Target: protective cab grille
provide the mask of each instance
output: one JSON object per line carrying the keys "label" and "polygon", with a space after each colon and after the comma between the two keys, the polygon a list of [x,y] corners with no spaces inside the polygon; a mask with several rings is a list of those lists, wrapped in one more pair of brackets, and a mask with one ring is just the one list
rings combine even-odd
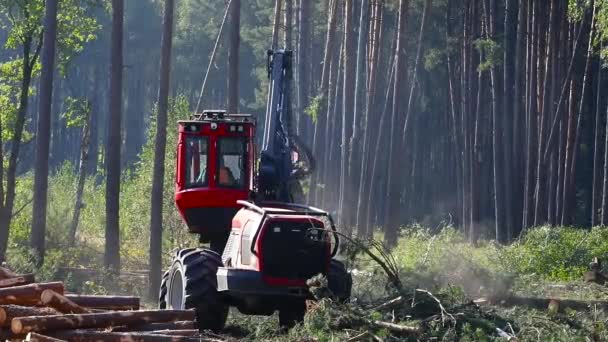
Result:
{"label": "protective cab grille", "polygon": [[320,273],[325,273],[329,254],[326,241],[322,238],[324,235],[322,230],[309,229],[320,227],[315,227],[309,222],[270,222],[263,236],[261,257],[263,266],[262,273],[268,276],[282,278],[302,280],[306,280]]}

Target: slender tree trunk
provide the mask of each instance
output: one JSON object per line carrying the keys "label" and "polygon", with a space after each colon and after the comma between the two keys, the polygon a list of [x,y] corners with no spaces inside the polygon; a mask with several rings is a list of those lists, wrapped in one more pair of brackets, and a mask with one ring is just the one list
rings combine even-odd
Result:
{"label": "slender tree trunk", "polygon": [[280,26],[281,12],[282,4],[283,0],[275,0],[274,19],[272,34],[272,49],[275,50],[278,48],[279,44],[279,36]]}
{"label": "slender tree trunk", "polygon": [[514,102],[512,122],[513,127],[512,152],[511,157],[514,161],[513,187],[514,191],[512,195],[513,211],[513,233],[515,238],[523,230],[522,221],[524,199],[525,177],[525,137],[525,123],[526,119],[525,112],[525,86],[524,81],[526,80],[524,59],[526,51],[525,37],[530,33],[527,31],[528,19],[528,0],[519,0],[518,10],[514,73],[515,74],[514,85]]}
{"label": "slender tree trunk", "polygon": [[101,68],[95,67],[92,85],[93,87],[92,91],[91,112],[90,138],[89,159],[87,171],[87,175],[96,175],[98,166],[99,148],[99,134],[100,130],[99,127],[100,99],[102,96],[103,88],[102,84]]}
{"label": "slender tree trunk", "polygon": [[21,82],[21,86],[19,98],[19,105],[15,122],[8,165],[6,171],[6,190],[1,193],[0,199],[4,201],[3,206],[0,207],[0,259],[4,261],[8,244],[9,231],[13,215],[13,210],[16,192],[17,170],[18,159],[21,146],[28,107],[28,100],[33,71],[42,47],[42,39],[39,40],[35,51],[32,51],[33,39],[33,31],[26,37],[22,45],[23,48]]}
{"label": "slender tree trunk", "polygon": [[534,200],[536,155],[537,121],[537,65],[538,29],[536,19],[538,12],[538,2],[534,1],[530,5],[529,9],[530,15],[528,31],[531,33],[528,39],[528,44],[527,69],[526,74],[528,80],[526,110],[527,114],[526,135],[526,159],[525,194],[523,216],[523,228],[524,230],[530,227],[534,224],[535,210]]}
{"label": "slender tree trunk", "polygon": [[536,174],[536,183],[535,196],[536,196],[534,225],[541,225],[547,223],[547,187],[548,185],[547,168],[548,153],[545,153],[545,147],[548,146],[547,132],[549,116],[554,110],[553,100],[555,96],[554,90],[555,76],[556,63],[555,63],[558,33],[557,32],[558,21],[557,17],[558,5],[557,0],[552,0],[550,5],[549,28],[547,35],[547,41],[546,51],[539,47],[539,51],[544,52],[544,69],[539,73],[544,73],[542,84],[542,96],[540,100],[542,107],[540,111],[538,141],[538,154]]}
{"label": "slender tree trunk", "polygon": [[[313,155],[318,156],[325,150],[324,146],[329,136],[327,129],[329,125],[328,119],[330,106],[328,100],[332,88],[328,88],[331,62],[333,57],[335,46],[337,20],[338,6],[338,0],[332,0],[330,12],[328,14],[328,24],[323,63],[321,82],[318,94],[321,98],[313,137]],[[314,172],[311,178],[308,202],[314,204],[318,195],[318,172]],[[322,158],[323,162],[318,164],[316,168],[324,170],[328,167],[325,163],[326,158]],[[322,154],[328,155],[327,151]],[[326,177],[323,181],[328,182]]]}
{"label": "slender tree trunk", "polygon": [[[297,131],[300,136],[305,122],[310,120],[305,112],[309,105],[309,91],[311,84],[310,80],[309,67],[312,57],[311,50],[307,48],[311,41],[311,2],[305,0],[300,1],[299,18],[298,46],[297,57],[298,61],[297,68],[298,73],[297,94],[297,108],[298,124]],[[313,192],[309,191],[309,197]]]}
{"label": "slender tree trunk", "polygon": [[377,71],[379,62],[378,58],[379,56],[378,51],[380,47],[379,41],[380,25],[379,19],[382,8],[378,1],[372,1],[371,6],[371,30],[369,35],[370,39],[368,50],[369,61],[368,66],[368,80],[366,98],[366,103],[362,120],[364,123],[362,126],[363,130],[362,165],[362,171],[359,178],[359,191],[356,214],[357,237],[366,238],[369,230],[368,223],[368,214],[366,201],[369,201],[368,194],[373,190],[369,188],[370,178],[370,167],[371,169],[370,143],[372,138],[375,134],[372,133],[372,127],[377,127],[371,125],[370,116],[372,108],[376,108],[375,94]]}
{"label": "slender tree trunk", "polygon": [[284,45],[287,50],[293,50],[293,0],[285,0],[284,23],[284,39],[285,43]]}
{"label": "slender tree trunk", "polygon": [[158,98],[158,112],[156,126],[156,135],[151,200],[151,217],[150,250],[149,297],[153,299],[157,295],[161,280],[162,265],[163,201],[163,190],[165,171],[165,163],[167,126],[168,100],[170,88],[171,63],[174,11],[174,0],[165,0],[165,4],[163,24],[163,30],[161,42],[161,55],[160,74]]}
{"label": "slender tree trunk", "polygon": [[405,114],[405,124],[404,122],[401,138],[401,145],[405,146],[406,141],[406,137],[411,111],[413,104],[414,93],[418,81],[417,78],[418,69],[421,61],[422,53],[422,48],[424,32],[427,19],[429,11],[432,5],[432,0],[425,0],[424,5],[417,44],[417,48],[414,66],[407,104]]}
{"label": "slender tree trunk", "polygon": [[[228,98],[227,109],[228,113],[238,113],[239,109],[239,72],[240,60],[239,56],[240,42],[240,22],[241,0],[232,0],[233,2],[230,11],[230,24],[229,45],[230,49],[228,57]],[[171,23],[173,20],[171,17]]]}
{"label": "slender tree trunk", "polygon": [[[344,227],[348,232],[352,232],[352,218],[353,206],[351,202],[352,198],[352,194],[349,181],[351,173],[349,166],[349,157],[348,140],[352,134],[352,130],[354,99],[354,91],[356,63],[354,16],[355,13],[353,0],[345,0],[344,13],[344,51],[345,55],[344,64],[343,102],[342,113],[341,153],[340,174],[339,209],[338,209],[340,225]],[[349,201],[349,203],[344,202]]]}
{"label": "slender tree trunk", "polygon": [[[503,129],[502,125],[503,121],[499,112],[500,104],[499,106],[498,86],[499,80],[497,66],[493,64],[490,69],[492,109],[493,153],[494,195],[495,229],[496,239],[500,242],[505,242],[509,234],[509,227],[505,223],[504,178],[504,147],[502,139]],[[487,39],[494,39],[495,33],[495,11],[494,0],[484,0],[484,8]]]}
{"label": "slender tree trunk", "polygon": [[[591,67],[594,49],[596,14],[597,7],[594,0],[591,0],[591,5],[592,11],[589,29],[588,47],[587,51],[582,87],[578,109],[576,127],[574,132],[574,136],[572,156],[568,171],[569,177],[565,177],[564,182],[564,191],[562,219],[562,225],[570,225],[572,221],[573,213],[572,205],[574,200],[576,170],[577,164],[577,146],[579,145],[580,133],[582,122],[589,84],[591,77]],[[584,30],[584,25],[580,26],[579,30]],[[573,55],[576,55],[576,50],[573,50]]]}
{"label": "slender tree trunk", "polygon": [[513,204],[513,176],[515,173],[516,159],[513,159],[513,133],[514,102],[519,100],[514,98],[515,88],[515,75],[517,32],[518,4],[517,0],[506,0],[504,31],[504,37],[503,100],[502,126],[503,128],[503,152],[504,184],[504,201],[505,241],[510,241],[513,237],[514,225]]}
{"label": "slender tree trunk", "polygon": [[76,192],[76,198],[72,220],[70,226],[68,238],[68,244],[71,248],[75,246],[77,228],[79,223],[80,212],[83,207],[83,197],[84,189],[87,173],[87,168],[90,145],[91,112],[92,110],[89,102],[87,101],[84,125],[82,129],[82,138],[80,148],[80,159]]}
{"label": "slender tree trunk", "polygon": [[385,227],[385,235],[384,240],[386,245],[392,245],[396,244],[400,225],[400,215],[395,214],[401,211],[400,210],[402,184],[401,181],[402,176],[400,167],[403,157],[399,155],[401,148],[401,136],[397,128],[403,127],[402,115],[400,110],[403,102],[399,94],[403,93],[404,85],[404,81],[407,77],[406,66],[406,56],[405,52],[406,42],[406,23],[409,4],[409,0],[399,0],[399,19],[397,31],[398,35],[395,53],[395,73],[394,94],[393,99],[389,133],[389,149],[387,170],[389,175],[387,179],[387,205],[385,205],[386,210],[384,214],[386,222]]}
{"label": "slender tree trunk", "polygon": [[357,200],[352,203],[354,218],[353,224],[358,235],[364,230],[359,226],[358,215],[359,204],[361,201],[360,183],[361,177],[365,172],[365,164],[362,162],[365,156],[364,146],[366,142],[365,140],[364,127],[367,127],[367,117],[363,115],[366,107],[368,106],[369,97],[367,96],[365,66],[366,49],[369,29],[369,14],[370,4],[369,0],[362,0],[359,22],[359,27],[357,47],[354,97],[353,118],[352,132],[349,143],[349,164],[348,169],[351,170],[349,185],[352,198]]}
{"label": "slender tree trunk", "polygon": [[115,271],[120,271],[119,207],[121,167],[120,169],[122,135],[121,134],[123,57],[123,22],[124,4],[123,0],[112,0],[112,32],[109,103],[109,116],[108,139],[106,155],[106,171],[107,175],[106,192],[106,217],[105,250],[104,264],[106,268]]}
{"label": "slender tree trunk", "polygon": [[[606,120],[605,129],[604,154],[603,175],[604,173],[602,188],[601,216],[600,223],[601,226],[608,226],[608,120]],[[608,118],[608,102],[605,109],[605,114]]]}
{"label": "slender tree trunk", "polygon": [[36,142],[36,154],[34,188],[33,211],[32,227],[30,244],[36,254],[37,264],[41,266],[44,261],[47,201],[48,181],[50,132],[51,106],[53,87],[53,80],[55,60],[55,50],[57,31],[57,14],[58,0],[47,0],[45,4],[44,41],[41,59],[42,63],[42,71],[40,85],[39,114],[38,119]]}
{"label": "slender tree trunk", "polygon": [[602,193],[601,188],[602,184],[603,170],[601,166],[603,162],[602,157],[602,149],[603,147],[601,143],[602,133],[601,129],[602,117],[602,98],[603,92],[602,83],[603,69],[601,63],[597,68],[597,88],[596,93],[595,116],[594,150],[593,176],[592,191],[592,213],[591,221],[592,227],[598,226],[601,221],[601,199]]}
{"label": "slender tree trunk", "polygon": [[[333,208],[337,209],[336,201],[332,197],[336,194],[335,187],[339,180],[333,178],[332,170],[335,170],[335,150],[338,144],[333,144],[337,138],[333,132],[335,132],[334,126],[338,125],[339,119],[337,112],[339,98],[339,90],[343,76],[343,43],[338,48],[339,53],[331,64],[331,68],[328,72],[330,77],[327,94],[327,109],[326,113],[327,123],[324,128],[324,137],[327,147],[323,156],[323,185],[324,183],[321,205],[324,208],[331,204]],[[320,133],[321,126],[317,125]],[[319,192],[318,197],[322,194]]]}

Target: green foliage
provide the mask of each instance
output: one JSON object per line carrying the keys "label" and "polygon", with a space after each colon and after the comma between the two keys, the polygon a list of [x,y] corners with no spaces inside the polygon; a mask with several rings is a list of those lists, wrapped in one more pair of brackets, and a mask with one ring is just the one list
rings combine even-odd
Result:
{"label": "green foliage", "polygon": [[[95,39],[96,33],[100,28],[95,18],[90,15],[89,11],[98,6],[97,2],[89,0],[70,0],[66,1],[60,1],[57,16],[57,33],[58,63],[60,70],[64,70],[65,66],[75,54],[81,52],[85,44]],[[5,47],[9,49],[17,49],[31,40],[37,44],[41,43],[45,10],[43,0],[26,0],[22,1],[6,0],[0,0],[0,15],[6,19],[10,25],[3,27],[9,31]]]}
{"label": "green foliage", "polygon": [[473,42],[474,47],[481,53],[483,59],[480,63],[478,67],[479,72],[486,71],[496,65],[502,64],[502,49],[499,43],[492,39],[478,39]]}
{"label": "green foliage", "polygon": [[596,26],[598,33],[598,39],[596,39],[597,44],[599,48],[601,56],[604,62],[608,61],[608,48],[606,44],[608,41],[608,0],[596,0],[597,11],[596,16]]}
{"label": "green foliage", "polygon": [[594,256],[605,260],[608,256],[608,228],[594,228],[590,230],[586,230],[571,228],[558,228],[542,227],[530,231],[522,237],[522,239],[505,250],[505,257],[509,262],[515,272],[519,274],[537,274],[546,279],[567,281],[580,279],[583,273],[588,269],[588,264]]}
{"label": "green foliage", "polygon": [[439,49],[428,49],[424,57],[424,66],[425,70],[430,71],[443,64],[445,60],[445,53],[443,50]]}
{"label": "green foliage", "polygon": [[75,127],[82,127],[85,123],[87,118],[90,114],[91,110],[91,104],[89,100],[81,98],[67,97],[65,100],[65,110],[63,114],[62,112],[62,117],[65,121],[68,128]]}
{"label": "green foliage", "polygon": [[571,22],[579,22],[582,18],[584,14],[585,10],[585,8],[589,6],[589,1],[587,0],[568,0],[568,8],[567,12],[568,18]]}
{"label": "green foliage", "polygon": [[322,108],[322,105],[325,100],[323,95],[319,95],[311,99],[309,106],[305,109],[305,113],[310,116],[314,124],[315,122],[316,124],[320,109]]}

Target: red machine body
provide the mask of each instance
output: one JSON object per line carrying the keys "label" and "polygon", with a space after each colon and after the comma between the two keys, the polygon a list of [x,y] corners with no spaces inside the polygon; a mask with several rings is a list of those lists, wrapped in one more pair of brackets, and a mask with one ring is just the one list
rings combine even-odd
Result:
{"label": "red machine body", "polygon": [[219,292],[229,294],[230,304],[237,307],[242,313],[270,314],[287,302],[311,298],[306,284],[307,280],[318,274],[328,274],[332,258],[334,256],[337,239],[331,218],[327,213],[312,207],[301,205],[271,202],[255,204],[247,201],[238,201],[243,207],[233,219],[231,233],[222,256],[223,267],[219,267],[217,273],[217,288]]}
{"label": "red machine body", "polygon": [[217,237],[227,236],[232,219],[240,207],[236,201],[248,199],[253,188],[255,149],[253,141],[255,134],[255,122],[250,115],[226,115],[222,112],[207,111],[204,115],[199,115],[195,120],[179,121],[179,134],[177,152],[175,203],[190,232],[200,234],[202,242],[213,241]]}

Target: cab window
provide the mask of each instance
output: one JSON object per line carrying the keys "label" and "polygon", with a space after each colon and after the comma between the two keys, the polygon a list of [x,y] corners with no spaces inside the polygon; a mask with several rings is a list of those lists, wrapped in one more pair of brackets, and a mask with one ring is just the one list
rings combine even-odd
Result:
{"label": "cab window", "polygon": [[186,178],[185,188],[192,188],[207,186],[208,182],[207,168],[208,158],[208,140],[206,137],[194,136],[190,136],[186,138],[186,159],[185,180]]}
{"label": "cab window", "polygon": [[217,146],[218,157],[217,184],[218,187],[234,188],[243,188],[245,184],[247,152],[246,145],[246,139],[240,138],[224,137],[226,138],[219,138]]}

